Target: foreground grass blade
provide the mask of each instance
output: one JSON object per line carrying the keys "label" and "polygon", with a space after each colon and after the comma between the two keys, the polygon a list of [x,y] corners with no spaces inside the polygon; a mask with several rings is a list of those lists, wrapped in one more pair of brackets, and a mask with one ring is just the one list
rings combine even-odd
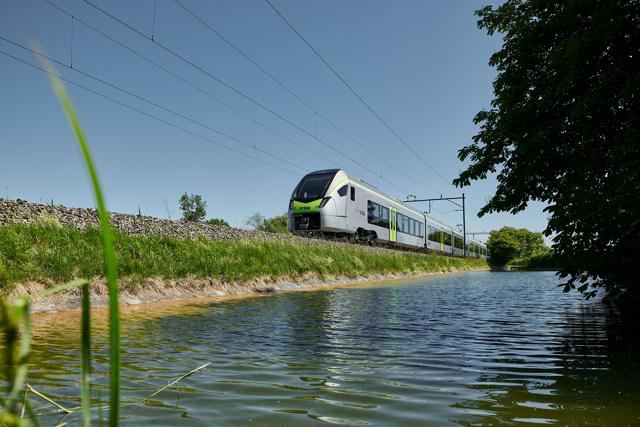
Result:
{"label": "foreground grass blade", "polygon": [[213,362],[209,362],[185,374],[176,380],[159,390],[153,393],[153,394],[146,398],[141,401],[141,402],[145,402],[152,397],[156,395],[162,391],[176,384],[181,380],[204,368],[212,363]]}
{"label": "foreground grass blade", "polygon": [[81,341],[82,349],[81,355],[82,359],[82,380],[81,382],[82,392],[83,422],[85,427],[90,426],[90,407],[91,403],[90,398],[90,321],[90,305],[89,282],[83,283],[82,310],[82,337]]}
{"label": "foreground grass blade", "polygon": [[[110,426],[117,426],[119,417],[120,383],[120,322],[118,298],[117,267],[111,228],[99,181],[89,150],[87,142],[74,109],[64,87],[53,71],[52,65],[44,61],[42,64],[46,71],[57,96],[66,114],[84,158],[85,163],[91,179],[96,199],[102,234],[106,266],[106,275],[109,288],[110,338]],[[83,381],[85,370],[83,366]],[[83,396],[85,396],[85,391],[83,386]],[[88,412],[86,410],[85,423]]]}

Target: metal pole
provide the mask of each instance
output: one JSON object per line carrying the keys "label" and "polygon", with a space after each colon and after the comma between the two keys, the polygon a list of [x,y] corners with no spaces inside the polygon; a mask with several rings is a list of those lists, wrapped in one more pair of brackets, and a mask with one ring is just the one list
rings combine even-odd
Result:
{"label": "metal pole", "polygon": [[466,251],[466,222],[465,201],[465,197],[464,192],[462,196],[463,210],[463,257],[467,256]]}

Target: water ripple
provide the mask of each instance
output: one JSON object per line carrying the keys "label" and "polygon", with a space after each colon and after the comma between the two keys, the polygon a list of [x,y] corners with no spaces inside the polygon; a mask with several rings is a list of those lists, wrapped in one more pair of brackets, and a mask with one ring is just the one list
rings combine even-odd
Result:
{"label": "water ripple", "polygon": [[[197,425],[367,425],[386,426],[533,424],[574,425],[578,419],[581,425],[640,425],[640,382],[637,335],[628,333],[618,319],[597,301],[584,302],[578,295],[560,293],[553,273],[498,273],[482,272],[307,291],[278,293],[249,298],[235,297],[124,308],[122,325],[123,351],[123,425],[153,424],[158,426]],[[35,316],[33,354],[28,382],[60,402],[79,402],[79,314]],[[109,353],[106,311],[94,310],[93,397],[95,405],[108,398]],[[141,404],[143,399],[190,370],[212,360],[211,365]],[[42,403],[43,423],[54,426],[63,417]],[[80,419],[64,419],[71,425],[80,425]]]}

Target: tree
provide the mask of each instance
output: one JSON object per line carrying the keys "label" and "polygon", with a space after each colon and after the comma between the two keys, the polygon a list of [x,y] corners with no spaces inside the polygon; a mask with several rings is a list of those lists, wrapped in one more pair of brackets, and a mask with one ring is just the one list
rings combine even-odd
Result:
{"label": "tree", "polygon": [[206,215],[206,202],[202,200],[202,196],[191,194],[190,196],[186,193],[179,199],[180,209],[183,213],[182,221],[197,222],[202,222]]}
{"label": "tree", "polygon": [[491,231],[490,236],[487,242],[487,246],[490,256],[490,263],[494,265],[505,265],[510,261],[516,258],[520,249],[520,245],[517,239],[512,234],[503,232],[504,228],[499,231]]}
{"label": "tree", "polygon": [[287,214],[285,213],[281,215],[269,218],[267,218],[259,212],[255,212],[243,220],[243,226],[249,229],[274,233],[287,234],[289,233],[287,221]]}
{"label": "tree", "polygon": [[290,232],[288,228],[287,216],[286,212],[281,215],[272,217],[267,219],[263,219],[263,223],[256,229],[267,232],[285,234],[289,234]]}
{"label": "tree", "polygon": [[514,259],[529,257],[542,253],[548,252],[548,248],[544,247],[544,241],[542,233],[530,231],[526,229],[517,229],[506,226],[497,231],[494,230],[490,232],[490,236],[487,242],[487,247],[490,252],[491,264],[505,264]]}
{"label": "tree", "polygon": [[553,249],[566,267],[558,275],[569,278],[564,288],[566,292],[576,287],[589,299],[601,288],[611,296],[640,297],[640,283],[635,276],[635,259],[640,253],[640,53],[640,3],[636,0],[508,0],[495,10],[491,5],[477,11],[478,27],[492,35],[497,31],[505,35],[502,49],[491,56],[489,64],[498,69],[491,109],[479,112],[473,121],[481,126],[472,143],[459,151],[459,159],[472,161],[453,183],[462,187],[497,172],[498,187],[495,194],[479,212],[479,216],[494,212],[519,213],[532,199],[547,202],[548,223],[544,233],[549,236],[555,233]]}
{"label": "tree", "polygon": [[249,216],[243,221],[243,225],[247,228],[253,230],[258,230],[260,226],[262,226],[266,217],[263,215],[258,211],[259,212],[255,212]]}
{"label": "tree", "polygon": [[204,222],[211,225],[215,225],[222,226],[230,227],[229,223],[222,219],[213,218],[215,219],[210,219]]}

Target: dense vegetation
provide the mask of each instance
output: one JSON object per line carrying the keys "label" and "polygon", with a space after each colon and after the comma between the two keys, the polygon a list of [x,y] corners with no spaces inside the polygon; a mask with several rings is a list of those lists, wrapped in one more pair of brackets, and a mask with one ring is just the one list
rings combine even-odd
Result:
{"label": "dense vegetation", "polygon": [[634,267],[640,248],[640,57],[640,4],[637,0],[591,0],[569,1],[539,0],[508,0],[498,7],[487,6],[476,12],[479,27],[492,35],[496,32],[505,35],[502,48],[491,56],[489,63],[498,69],[491,109],[479,112],[473,121],[481,126],[472,144],[459,151],[459,158],[472,162],[453,183],[464,187],[497,171],[498,186],[495,194],[480,211],[480,215],[495,212],[517,213],[525,209],[530,200],[547,202],[548,222],[545,235],[555,235],[553,249],[566,265],[559,276],[569,278],[564,291],[576,288],[589,299],[601,288],[611,297],[623,295],[629,300],[640,300],[640,285]]}
{"label": "dense vegetation", "polygon": [[263,215],[259,211],[253,213],[244,220],[243,225],[248,229],[281,234],[291,234],[288,228],[287,215],[286,213],[276,216],[268,218]]}
{"label": "dense vegetation", "polygon": [[[519,259],[525,264],[527,259],[535,256],[549,253],[550,249],[544,245],[544,240],[542,234],[538,232],[532,232],[526,229],[516,229],[512,227],[505,226],[498,230],[494,230],[490,232],[490,236],[487,242],[487,246],[491,254],[490,263],[493,265],[516,265],[514,260]],[[546,259],[551,259],[551,255]]]}
{"label": "dense vegetation", "polygon": [[[286,276],[296,279],[310,272],[321,277],[340,276],[354,277],[367,274],[436,272],[487,267],[484,261],[415,254],[374,253],[355,247],[340,247],[314,246],[291,242],[255,241],[237,244],[218,242],[202,239],[194,241],[142,236],[128,236],[121,232],[113,230],[119,277],[127,277],[130,284],[142,283],[147,277],[183,278],[190,276],[219,279],[230,282],[269,276],[273,278]],[[93,229],[84,232],[66,227],[42,224],[37,226],[10,225],[0,226],[0,251],[3,255],[4,270],[0,268],[0,277],[5,290],[12,284],[31,280],[51,284],[60,283],[81,277],[90,278],[104,275],[104,265],[101,230]]]}

